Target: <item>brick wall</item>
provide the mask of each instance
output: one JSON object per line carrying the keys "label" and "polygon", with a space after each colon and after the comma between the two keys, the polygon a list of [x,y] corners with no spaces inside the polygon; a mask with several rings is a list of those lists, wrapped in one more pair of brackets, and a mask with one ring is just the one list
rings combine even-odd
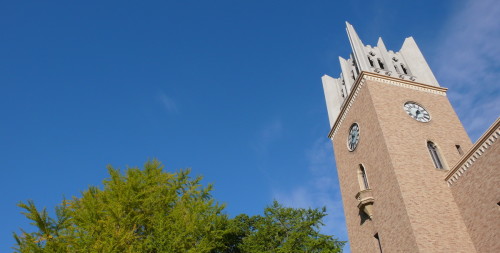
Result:
{"label": "brick wall", "polygon": [[[437,145],[448,166],[455,164],[461,158],[454,145],[460,144],[465,151],[473,145],[457,117],[446,96],[421,90],[368,79],[360,88],[336,133],[333,140],[338,172],[352,252],[380,252],[373,234],[378,233],[384,252],[476,252],[452,194],[444,179],[446,171],[435,169],[426,145],[429,139]],[[357,207],[358,202],[354,197],[360,189],[357,177],[357,167],[362,163],[366,170],[374,198],[374,214],[372,220],[364,220]],[[407,115],[402,106],[408,101],[414,101],[424,106],[431,114],[431,121],[427,123],[418,122]],[[356,121],[360,127],[360,142],[354,153],[347,150],[347,138],[350,125]]]}
{"label": "brick wall", "polygon": [[[498,204],[500,201],[500,141],[496,140],[481,156],[477,157],[475,161],[457,181],[451,185],[451,190],[467,227],[470,235],[478,252],[500,252],[500,207]],[[471,157],[472,155],[476,152],[471,152]]]}

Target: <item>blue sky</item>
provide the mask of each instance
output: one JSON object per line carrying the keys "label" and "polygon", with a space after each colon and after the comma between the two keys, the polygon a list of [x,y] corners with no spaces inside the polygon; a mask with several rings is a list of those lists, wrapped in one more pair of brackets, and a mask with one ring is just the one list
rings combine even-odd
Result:
{"label": "blue sky", "polygon": [[14,242],[11,234],[29,226],[15,203],[32,199],[40,207],[53,208],[64,197],[76,196],[90,185],[99,185],[107,175],[105,166],[110,164],[116,167],[141,166],[148,158],[158,158],[169,170],[191,167],[194,175],[204,175],[204,183],[215,183],[214,198],[227,204],[226,212],[232,216],[242,213],[258,214],[275,199],[294,207],[327,207],[329,213],[324,230],[346,241],[347,237],[331,144],[326,137],[329,127],[320,77],[324,74],[339,76],[338,56],[348,57],[350,51],[344,21],[353,24],[364,43],[374,45],[380,35],[389,49],[399,50],[405,37],[414,37],[441,85],[450,89],[448,95],[472,140],[476,140],[500,114],[500,61],[500,6],[493,0],[462,0],[458,1],[150,1],[87,1],[79,3],[64,1],[5,1],[0,9],[0,112],[2,119],[0,130],[1,205],[0,252],[8,251]]}

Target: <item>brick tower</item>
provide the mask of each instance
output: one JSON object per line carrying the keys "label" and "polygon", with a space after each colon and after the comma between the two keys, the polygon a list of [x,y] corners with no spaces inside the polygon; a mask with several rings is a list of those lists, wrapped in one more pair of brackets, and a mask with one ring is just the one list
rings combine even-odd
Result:
{"label": "brick tower", "polygon": [[440,86],[412,37],[405,40],[399,52],[388,51],[381,38],[376,46],[364,45],[351,25],[347,23],[347,33],[352,49],[349,59],[340,58],[341,73],[338,79],[326,75],[322,78],[331,129],[328,136],[332,139],[348,230],[351,252],[477,252],[451,191],[444,179],[450,168],[462,158],[463,150],[469,150],[473,145],[446,96],[447,89]]}

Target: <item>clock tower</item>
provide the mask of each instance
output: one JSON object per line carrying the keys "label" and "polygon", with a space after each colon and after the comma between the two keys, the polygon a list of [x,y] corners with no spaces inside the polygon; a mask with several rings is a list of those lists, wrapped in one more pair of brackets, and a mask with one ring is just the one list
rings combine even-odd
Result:
{"label": "clock tower", "polygon": [[348,59],[340,58],[341,74],[337,79],[326,75],[322,78],[331,130],[328,135],[333,143],[351,250],[357,252],[476,252],[475,248],[451,191],[444,179],[450,168],[460,160],[464,150],[470,149],[473,145],[446,96],[447,89],[439,85],[413,38],[406,38],[398,53],[387,49],[380,37],[376,46],[364,45],[351,25],[347,23],[347,34],[353,51]]}

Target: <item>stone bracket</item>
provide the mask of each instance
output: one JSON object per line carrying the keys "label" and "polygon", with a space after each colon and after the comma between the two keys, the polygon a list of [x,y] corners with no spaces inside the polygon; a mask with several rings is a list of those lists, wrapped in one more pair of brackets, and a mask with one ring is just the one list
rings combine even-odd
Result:
{"label": "stone bracket", "polygon": [[367,189],[361,191],[357,193],[355,197],[358,201],[358,208],[370,217],[370,219],[372,218],[373,214],[373,208],[374,200],[371,189]]}

